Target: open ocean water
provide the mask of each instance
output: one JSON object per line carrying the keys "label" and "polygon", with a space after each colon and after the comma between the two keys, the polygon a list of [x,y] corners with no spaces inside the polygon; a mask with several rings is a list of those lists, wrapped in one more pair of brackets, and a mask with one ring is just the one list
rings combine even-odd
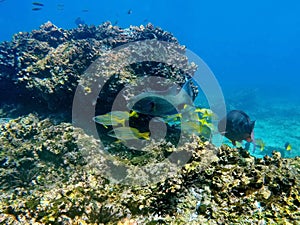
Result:
{"label": "open ocean water", "polygon": [[[255,138],[263,141],[265,145],[262,149],[258,145],[256,151],[252,154],[258,157],[262,157],[266,154],[271,155],[272,151],[275,150],[281,152],[284,157],[292,157],[299,156],[300,152],[299,145],[300,137],[299,139],[300,125],[299,119],[300,117],[299,111],[300,105],[299,90],[291,88],[283,88],[284,84],[283,86],[271,85],[267,87],[258,86],[250,88],[243,88],[239,90],[235,89],[234,93],[232,90],[224,91],[227,98],[227,109],[242,109],[252,116],[252,119],[256,120],[255,131]],[[287,151],[285,147],[286,142],[290,144],[292,148],[291,150]]]}
{"label": "open ocean water", "polygon": [[[125,29],[127,35],[131,35],[126,27],[143,25],[142,29],[149,23],[174,35],[182,45],[202,59],[214,76],[220,87],[224,98],[227,112],[231,110],[243,110],[255,122],[254,135],[256,146],[251,143],[248,152],[257,158],[262,158],[266,155],[272,156],[273,151],[278,151],[283,158],[294,158],[300,155],[300,15],[300,1],[294,0],[287,1],[271,0],[257,1],[239,1],[235,0],[223,1],[219,0],[213,1],[193,0],[189,1],[173,0],[158,1],[116,0],[106,1],[84,0],[50,0],[32,1],[0,0],[0,42],[5,46],[5,42],[11,42],[14,34],[35,31],[43,24],[49,21],[59,28],[70,29],[86,25],[98,25],[109,20],[112,25]],[[14,100],[19,103],[19,91],[15,92],[15,96],[10,95],[11,87],[1,83],[7,80],[6,73],[11,73],[8,68],[0,64],[0,123],[5,126],[10,120],[36,111],[45,117],[44,108],[41,112],[28,103],[28,107],[22,108],[27,105],[26,99],[21,105],[14,105]],[[49,118],[56,118],[56,124],[66,120],[64,112],[58,117],[49,113]],[[147,133],[136,130],[136,136],[144,138]],[[234,147],[228,139],[222,138],[224,144]],[[299,213],[299,199],[293,203]],[[51,224],[52,217],[48,217],[46,224]],[[3,46],[0,50],[0,54],[6,54]],[[137,224],[129,221],[117,224]],[[7,160],[0,163],[8,163],[11,156],[7,156]],[[49,107],[55,107],[55,103],[49,103]],[[41,78],[37,78],[47,82],[47,77]],[[262,221],[258,215],[256,222]],[[241,146],[245,147],[246,143],[244,140]],[[14,56],[17,62],[19,56]],[[13,86],[13,82],[7,83]],[[262,222],[258,224],[269,224]]]}

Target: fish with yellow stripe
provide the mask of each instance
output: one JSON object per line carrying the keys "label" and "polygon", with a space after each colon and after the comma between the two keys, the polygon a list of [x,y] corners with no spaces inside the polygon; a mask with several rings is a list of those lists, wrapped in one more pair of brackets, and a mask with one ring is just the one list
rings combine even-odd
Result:
{"label": "fish with yellow stripe", "polygon": [[119,128],[115,128],[109,132],[108,133],[109,136],[116,138],[122,141],[134,140],[139,139],[150,140],[150,132],[141,132],[137,129],[132,127],[117,127]]}
{"label": "fish with yellow stripe", "polygon": [[131,117],[138,117],[138,114],[134,111],[130,112],[130,113],[126,111],[112,111],[106,114],[95,116],[93,119],[95,122],[102,125],[106,128],[109,126],[117,126],[121,125],[121,126],[125,127],[125,122]]}
{"label": "fish with yellow stripe", "polygon": [[190,134],[194,134],[200,136],[207,137],[205,138],[210,138],[213,130],[214,129],[213,125],[211,121],[215,116],[213,112],[210,109],[202,108],[195,106],[188,105],[184,105],[183,109],[178,113],[171,115],[166,116],[161,118],[160,120],[171,126],[172,126],[176,129],[178,129],[185,133]]}

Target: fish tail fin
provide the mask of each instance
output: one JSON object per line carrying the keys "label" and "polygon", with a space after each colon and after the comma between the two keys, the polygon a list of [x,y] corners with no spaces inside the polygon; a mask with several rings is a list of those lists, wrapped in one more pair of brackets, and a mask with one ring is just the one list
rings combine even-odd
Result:
{"label": "fish tail fin", "polygon": [[150,132],[143,132],[145,133],[141,133],[141,137],[144,139],[149,140],[150,138]]}
{"label": "fish tail fin", "polygon": [[137,112],[133,110],[129,115],[129,117],[134,117],[138,118],[138,116],[139,116]]}
{"label": "fish tail fin", "polygon": [[123,142],[123,141],[119,139],[114,142],[115,144],[119,144]]}
{"label": "fish tail fin", "polygon": [[124,126],[125,128],[125,122],[126,120],[125,119],[121,119],[120,122],[123,128]]}
{"label": "fish tail fin", "polygon": [[93,121],[97,123],[99,123],[97,117],[98,116],[94,117],[93,116]]}
{"label": "fish tail fin", "polygon": [[250,124],[251,129],[253,130],[255,125],[255,122],[257,121],[251,121]]}
{"label": "fish tail fin", "polygon": [[192,105],[194,100],[194,95],[190,84],[190,80],[188,80],[182,87],[180,91],[176,95],[176,101],[178,106],[182,106],[183,109],[188,106],[185,105]]}

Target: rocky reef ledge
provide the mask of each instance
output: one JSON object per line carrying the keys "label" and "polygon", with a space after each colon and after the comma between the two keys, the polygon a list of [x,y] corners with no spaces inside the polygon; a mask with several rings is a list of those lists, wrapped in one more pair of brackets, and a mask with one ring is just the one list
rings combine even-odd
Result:
{"label": "rocky reef ledge", "polygon": [[[271,224],[297,224],[300,220],[300,157],[283,159],[278,152],[274,152],[272,157],[254,158],[244,149],[231,148],[225,145],[216,147],[196,136],[191,136],[189,141],[182,146],[190,155],[188,162],[171,175],[157,182],[141,185],[129,185],[113,182],[93,167],[96,166],[105,170],[108,165],[107,158],[96,155],[106,150],[99,149],[98,140],[81,129],[72,125],[70,119],[73,96],[81,75],[93,61],[113,48],[134,41],[155,39],[178,44],[177,40],[171,34],[151,25],[122,29],[107,23],[97,26],[83,26],[70,30],[64,30],[48,22],[32,32],[15,34],[11,42],[0,43],[0,100],[1,104],[0,143],[0,224],[116,224],[120,225],[149,224]],[[117,87],[121,87],[125,79],[131,81],[138,76],[143,76],[144,72],[172,79],[181,87],[185,81],[184,72],[168,66],[153,62],[144,64],[136,64],[115,74],[108,74],[106,78],[113,77],[102,96],[109,97],[96,103],[101,106],[102,113],[106,113],[110,106],[109,99],[114,96]],[[164,153],[173,151],[168,142],[154,140],[148,148],[157,151],[152,154],[146,154],[133,157],[129,160],[121,154],[112,155],[118,161],[124,163],[138,174],[139,168],[145,165],[153,165],[165,157]],[[196,65],[190,65],[185,58],[175,58],[176,54],[172,54],[175,61],[192,74]],[[178,45],[177,51],[184,51],[184,47]],[[82,146],[88,146],[88,151],[83,151]],[[114,68],[106,67],[107,71]]]}
{"label": "rocky reef ledge", "polygon": [[[11,121],[0,128],[0,183],[1,187],[0,202],[0,224],[7,224],[296,224],[300,217],[300,179],[300,159],[283,159],[278,152],[274,152],[273,157],[266,157],[262,159],[256,159],[243,149],[234,149],[224,146],[217,148],[206,142],[202,142],[197,136],[188,145],[192,152],[192,156],[188,163],[173,176],[159,182],[139,187],[111,183],[106,178],[95,172],[78,147],[78,139],[88,142],[91,149],[97,148],[96,141],[93,137],[87,135],[81,130],[67,123],[54,124],[48,119],[41,120],[35,115],[31,114]],[[99,166],[105,162],[98,161]]]}
{"label": "rocky reef ledge", "polygon": [[70,110],[75,91],[81,76],[91,63],[110,50],[121,45],[132,42],[154,39],[160,41],[178,43],[177,39],[171,34],[150,24],[138,27],[134,26],[124,29],[114,26],[113,27],[109,21],[98,26],[93,26],[81,25],[77,28],[67,30],[57,27],[49,21],[40,27],[40,29],[29,32],[19,32],[13,36],[12,41],[0,43],[0,102],[26,102],[27,105],[31,105],[35,109],[56,112]]}

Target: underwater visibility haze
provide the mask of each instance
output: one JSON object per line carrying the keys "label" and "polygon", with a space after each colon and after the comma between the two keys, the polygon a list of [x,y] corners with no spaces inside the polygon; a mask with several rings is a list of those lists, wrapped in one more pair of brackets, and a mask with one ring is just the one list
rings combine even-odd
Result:
{"label": "underwater visibility haze", "polygon": [[183,1],[175,0],[156,1],[116,0],[108,1],[50,0],[32,1],[0,0],[0,224],[177,224],[298,224],[300,220],[300,19],[300,1],[234,1]]}

